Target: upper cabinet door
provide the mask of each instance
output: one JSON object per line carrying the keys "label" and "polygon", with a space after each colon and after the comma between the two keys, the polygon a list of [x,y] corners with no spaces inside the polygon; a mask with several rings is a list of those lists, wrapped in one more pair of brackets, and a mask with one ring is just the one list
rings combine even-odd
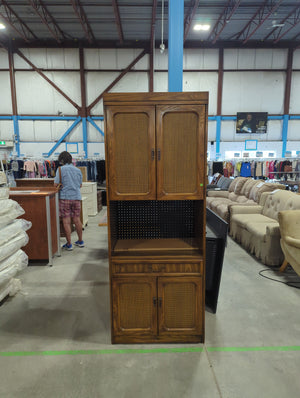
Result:
{"label": "upper cabinet door", "polygon": [[204,153],[206,156],[206,148],[205,135],[206,123],[205,119],[206,113],[204,105],[172,105],[168,106],[156,106],[157,164],[157,199],[202,199],[204,188],[205,164]]}
{"label": "upper cabinet door", "polygon": [[109,190],[110,200],[133,200],[156,199],[156,183],[155,178],[156,174],[155,155],[155,106],[112,106],[107,108],[106,116],[107,142],[107,155],[109,159],[108,165],[109,183],[108,188]]}

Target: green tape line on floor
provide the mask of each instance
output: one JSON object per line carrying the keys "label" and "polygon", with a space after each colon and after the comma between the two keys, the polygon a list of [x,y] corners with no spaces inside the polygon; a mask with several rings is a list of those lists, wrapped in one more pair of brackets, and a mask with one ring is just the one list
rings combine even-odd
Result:
{"label": "green tape line on floor", "polygon": [[[75,355],[93,355],[116,354],[135,354],[142,353],[140,354],[155,353],[179,353],[204,352],[204,347],[176,347],[174,348],[161,348],[139,349],[112,349],[90,350],[77,350],[45,351],[30,351],[8,352],[0,352],[0,357],[14,357],[37,356],[52,356]],[[206,347],[207,352],[244,352],[267,351],[300,351],[300,346],[282,346],[266,347],[260,346],[262,347]]]}

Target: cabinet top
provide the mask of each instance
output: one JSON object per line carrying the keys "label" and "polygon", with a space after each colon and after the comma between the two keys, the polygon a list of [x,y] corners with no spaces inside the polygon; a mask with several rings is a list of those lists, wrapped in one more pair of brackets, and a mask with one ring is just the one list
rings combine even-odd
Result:
{"label": "cabinet top", "polygon": [[170,104],[174,103],[189,104],[208,104],[208,92],[152,92],[150,93],[144,92],[140,93],[105,93],[103,97],[104,105],[110,105],[118,103],[122,103],[147,102],[158,104]]}

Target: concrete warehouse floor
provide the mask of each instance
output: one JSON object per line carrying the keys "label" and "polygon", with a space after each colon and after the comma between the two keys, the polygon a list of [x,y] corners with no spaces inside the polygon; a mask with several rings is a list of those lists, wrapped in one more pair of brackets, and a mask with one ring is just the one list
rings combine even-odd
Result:
{"label": "concrete warehouse floor", "polygon": [[[298,398],[300,394],[300,325],[299,306],[300,290],[261,277],[257,273],[266,267],[256,261],[230,239],[226,251],[217,314],[206,312],[206,345],[110,345],[109,293],[107,249],[107,228],[98,226],[100,215],[89,218],[89,224],[84,233],[86,247],[82,249],[75,247],[73,252],[64,252],[61,258],[55,258],[53,267],[31,265],[19,276],[22,282],[22,290],[16,296],[5,301],[0,308],[0,397],[40,397],[85,397],[131,398],[135,397],[210,398],[218,397],[229,398],[284,398]],[[284,279],[272,270],[266,272],[267,276]]]}

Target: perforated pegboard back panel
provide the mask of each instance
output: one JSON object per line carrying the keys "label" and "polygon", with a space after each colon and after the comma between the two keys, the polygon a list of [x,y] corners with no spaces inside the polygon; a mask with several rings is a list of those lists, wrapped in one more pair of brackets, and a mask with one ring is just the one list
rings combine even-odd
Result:
{"label": "perforated pegboard back panel", "polygon": [[111,238],[122,239],[150,239],[183,238],[191,238],[195,237],[195,217],[196,201],[154,201],[149,200],[145,201],[110,201],[111,221],[117,224],[111,229],[115,235]]}

